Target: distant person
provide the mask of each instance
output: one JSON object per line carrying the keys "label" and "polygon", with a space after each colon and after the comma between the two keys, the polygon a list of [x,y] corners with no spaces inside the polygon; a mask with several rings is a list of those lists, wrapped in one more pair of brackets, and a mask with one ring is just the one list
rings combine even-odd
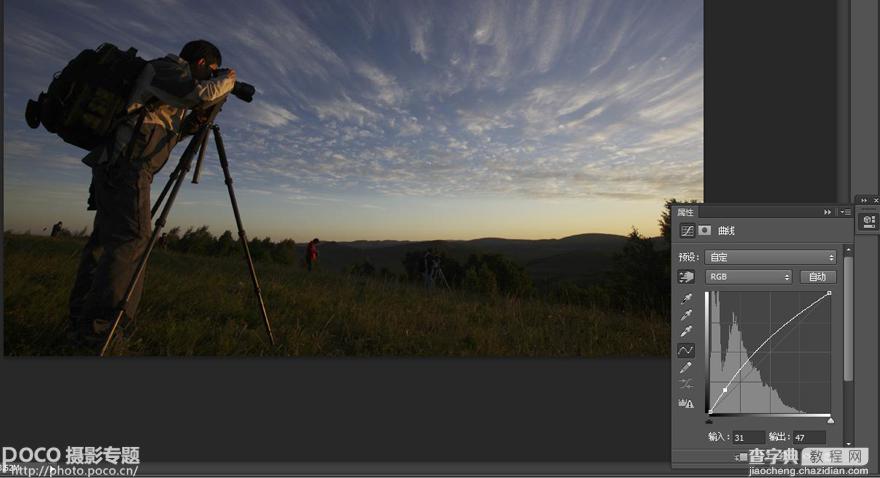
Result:
{"label": "distant person", "polygon": [[310,273],[312,271],[313,265],[318,259],[318,253],[317,246],[320,242],[318,238],[314,238],[313,240],[308,243],[306,251],[306,261],[307,269]]}
{"label": "distant person", "polygon": [[159,247],[164,250],[167,248],[167,233],[163,232],[157,242],[158,247]]}
{"label": "distant person", "polygon": [[57,237],[62,233],[63,227],[63,223],[64,222],[60,221],[59,222],[53,225],[50,235],[52,237]]}

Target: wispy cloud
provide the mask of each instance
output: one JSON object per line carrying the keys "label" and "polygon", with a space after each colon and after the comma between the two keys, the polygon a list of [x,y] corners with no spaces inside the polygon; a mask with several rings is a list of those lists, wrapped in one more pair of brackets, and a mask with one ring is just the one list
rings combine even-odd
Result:
{"label": "wispy cloud", "polygon": [[199,30],[222,49],[224,66],[236,68],[239,78],[257,86],[257,100],[249,104],[230,99],[219,118],[238,182],[256,198],[307,201],[320,207],[346,195],[362,195],[358,208],[369,213],[386,198],[399,198],[403,209],[411,198],[487,197],[537,201],[540,205],[567,198],[641,198],[658,202],[668,196],[701,198],[703,134],[702,0],[416,1],[342,1],[180,2],[174,7],[176,28],[168,30],[166,16],[148,2],[52,1],[48,4],[17,2],[5,4],[6,83],[7,87],[5,165],[7,177],[24,179],[37,174],[33,164],[72,176],[88,177],[78,160],[83,153],[41,130],[33,131],[24,126],[22,104],[47,86],[52,75],[80,50],[109,40],[122,47],[134,46],[148,59],[175,52]]}
{"label": "wispy cloud", "polygon": [[299,119],[297,116],[283,107],[262,101],[257,101],[252,110],[252,120],[260,124],[270,127],[278,127],[283,126],[291,122]]}
{"label": "wispy cloud", "polygon": [[370,81],[374,90],[374,100],[379,103],[391,106],[400,104],[406,96],[406,92],[398,85],[396,80],[393,75],[388,74],[382,71],[378,68],[365,62],[356,62],[355,71],[362,76]]}

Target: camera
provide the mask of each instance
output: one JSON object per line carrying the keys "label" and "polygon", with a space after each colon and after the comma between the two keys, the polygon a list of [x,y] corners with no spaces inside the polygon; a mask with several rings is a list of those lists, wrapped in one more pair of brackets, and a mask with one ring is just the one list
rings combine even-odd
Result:
{"label": "camera", "polygon": [[240,81],[236,81],[232,90],[231,93],[241,100],[247,102],[251,102],[255,93],[255,88],[253,85]]}
{"label": "camera", "polygon": [[[251,102],[256,91],[253,85],[240,81],[235,81],[235,83],[231,93],[232,94],[241,100],[247,102]],[[212,76],[215,77],[224,72],[228,71],[228,69],[219,69],[214,71]]]}

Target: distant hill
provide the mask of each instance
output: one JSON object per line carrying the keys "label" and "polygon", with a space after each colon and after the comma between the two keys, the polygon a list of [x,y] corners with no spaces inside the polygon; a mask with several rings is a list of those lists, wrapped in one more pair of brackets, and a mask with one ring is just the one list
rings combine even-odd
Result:
{"label": "distant hill", "polygon": [[409,244],[411,241],[382,240],[377,241],[357,240],[358,241],[345,242],[336,244],[342,244],[359,249],[373,249]]}
{"label": "distant hill", "polygon": [[[613,254],[621,249],[627,240],[625,236],[595,233],[574,235],[558,239],[529,240],[525,239],[484,238],[471,240],[415,241],[376,241],[322,242],[319,247],[319,263],[321,267],[336,271],[346,270],[353,265],[368,260],[378,269],[386,268],[399,275],[404,272],[402,261],[406,254],[413,251],[423,251],[429,248],[441,249],[450,257],[462,263],[472,254],[503,254],[524,267],[536,284],[541,285],[570,280],[582,284],[586,284],[601,280],[611,267]],[[298,245],[298,252],[302,257],[305,253],[305,245]]]}

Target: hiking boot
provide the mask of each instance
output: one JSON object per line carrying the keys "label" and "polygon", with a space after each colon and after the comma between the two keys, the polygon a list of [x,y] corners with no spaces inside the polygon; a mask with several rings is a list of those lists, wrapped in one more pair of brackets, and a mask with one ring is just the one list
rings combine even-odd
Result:
{"label": "hiking boot", "polygon": [[[92,323],[92,333],[97,336],[101,337],[102,342],[107,338],[113,326],[113,319],[95,319]],[[119,321],[119,323],[114,334],[117,337],[123,338],[126,336],[125,331],[132,320],[127,314],[123,314]]]}
{"label": "hiking boot", "polygon": [[95,319],[92,323],[92,332],[97,335],[108,335],[113,325],[113,321],[105,319]]}
{"label": "hiking boot", "polygon": [[[113,325],[113,319],[93,319],[95,320],[82,319],[75,321],[72,318],[65,335],[70,345],[77,348],[92,348],[103,345],[106,340]],[[125,314],[124,314],[114,335],[124,337],[124,330],[126,326],[132,320]]]}
{"label": "hiking boot", "polygon": [[93,321],[84,321],[77,330],[76,339],[81,346],[94,346],[99,344],[103,344],[109,332],[109,326],[106,332],[101,332],[102,327],[96,329]]}

